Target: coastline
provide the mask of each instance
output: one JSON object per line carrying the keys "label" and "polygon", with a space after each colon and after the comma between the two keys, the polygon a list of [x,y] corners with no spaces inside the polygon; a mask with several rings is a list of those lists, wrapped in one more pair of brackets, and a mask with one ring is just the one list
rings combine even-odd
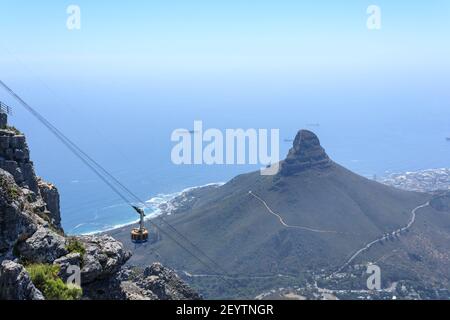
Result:
{"label": "coastline", "polygon": [[[191,187],[186,188],[178,192],[171,193],[167,194],[159,194],[146,201],[145,200],[146,208],[145,210],[146,214],[145,222],[156,218],[161,215],[170,215],[172,211],[176,209],[171,206],[171,202],[178,198],[188,194],[191,192],[201,189],[213,187],[219,187],[225,184],[225,182],[218,182],[214,183],[210,183],[203,185]],[[91,231],[90,232],[76,233],[73,235],[80,235],[84,236],[91,235],[96,235],[109,232],[133,225],[139,222],[139,219],[135,219],[135,220],[114,225],[110,227],[105,227],[104,229]],[[121,206],[125,206],[125,204],[118,205],[108,206],[110,207]],[[85,224],[80,224],[73,229],[73,230],[80,226]],[[152,205],[156,208],[150,208],[149,205]],[[163,210],[162,207],[166,207]]]}

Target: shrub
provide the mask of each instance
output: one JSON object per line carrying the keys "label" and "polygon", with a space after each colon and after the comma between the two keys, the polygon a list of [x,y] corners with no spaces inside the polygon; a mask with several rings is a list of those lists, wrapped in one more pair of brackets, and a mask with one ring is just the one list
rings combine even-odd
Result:
{"label": "shrub", "polygon": [[82,243],[76,239],[72,238],[73,239],[69,239],[69,242],[66,248],[70,253],[79,253],[82,257],[85,253],[85,251],[86,251],[84,246],[83,243]]}
{"label": "shrub", "polygon": [[5,177],[1,176],[0,177],[0,188],[4,190],[9,201],[11,201],[18,200],[18,199],[20,195],[20,191],[16,185],[12,183],[8,182],[8,181]]}
{"label": "shrub", "polygon": [[8,189],[8,194],[11,199],[16,200],[19,198],[20,194],[20,192],[18,188],[14,186],[12,186],[12,187]]}
{"label": "shrub", "polygon": [[56,265],[42,264],[34,264],[26,267],[26,268],[30,275],[32,281],[35,286],[43,293],[44,297],[48,300],[77,300],[81,298],[82,294],[82,289],[78,287],[72,285],[68,285],[63,282],[58,276],[59,270],[60,272],[60,267]]}
{"label": "shrub", "polygon": [[14,132],[14,134],[19,135],[23,134],[19,131],[21,130],[19,130],[13,126],[6,126],[6,130],[8,130]]}

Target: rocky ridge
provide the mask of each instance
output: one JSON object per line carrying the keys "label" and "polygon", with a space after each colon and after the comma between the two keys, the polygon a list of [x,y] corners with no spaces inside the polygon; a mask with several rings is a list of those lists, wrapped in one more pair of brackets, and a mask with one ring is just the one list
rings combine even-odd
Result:
{"label": "rocky ridge", "polygon": [[26,266],[39,264],[58,266],[59,278],[65,282],[78,270],[84,299],[200,299],[199,295],[190,288],[172,271],[156,263],[144,270],[124,266],[131,256],[131,252],[125,249],[122,243],[107,235],[70,237],[65,235],[62,228],[59,201],[59,192],[55,186],[36,176],[25,136],[16,129],[8,126],[6,114],[0,112],[0,299],[15,300],[41,300],[46,298],[33,282]]}

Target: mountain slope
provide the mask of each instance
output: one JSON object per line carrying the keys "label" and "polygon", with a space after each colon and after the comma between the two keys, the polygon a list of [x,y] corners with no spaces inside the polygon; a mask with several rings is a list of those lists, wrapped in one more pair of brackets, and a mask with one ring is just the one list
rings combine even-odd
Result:
{"label": "mountain slope", "polygon": [[[366,244],[386,234],[406,226],[411,222],[413,209],[428,202],[432,195],[399,190],[367,179],[355,174],[330,160],[314,133],[304,130],[299,132],[287,157],[281,164],[281,171],[275,176],[261,176],[259,171],[239,176],[222,186],[195,191],[195,197],[174,214],[165,218],[223,268],[216,273],[222,273],[225,269],[228,274],[244,276],[267,275],[280,273],[298,275],[305,273],[315,273],[330,274],[340,268],[356,252]],[[155,244],[134,248],[133,264],[145,264],[154,259],[163,259],[180,270],[185,270],[191,273],[213,273],[177,246],[169,239],[162,237],[161,241]],[[126,239],[127,229],[110,232],[116,237]],[[171,232],[163,222],[160,226]]]}

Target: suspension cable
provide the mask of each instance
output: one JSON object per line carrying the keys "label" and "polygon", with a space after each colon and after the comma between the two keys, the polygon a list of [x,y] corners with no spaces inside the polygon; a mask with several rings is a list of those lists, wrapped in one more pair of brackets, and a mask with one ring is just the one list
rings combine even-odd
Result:
{"label": "suspension cable", "polygon": [[[145,203],[128,188],[73,142],[54,126],[44,117],[34,109],[15,92],[0,79],[0,85],[30,113],[37,119],[49,130],[80,160],[100,179],[115,193],[119,196],[121,200],[129,206],[133,206],[133,203],[121,192],[116,187],[112,182],[114,182],[141,204],[147,207]],[[214,269],[206,263],[194,253],[155,223],[149,221],[151,225],[152,225],[169,238],[203,265],[209,269],[214,271]],[[228,276],[228,274],[222,267],[199,248],[173,226],[161,217],[160,220],[166,223],[172,230],[186,241],[213,264]],[[224,281],[234,287],[234,284],[230,283],[225,277],[219,277]],[[104,177],[105,174],[110,180]]]}

